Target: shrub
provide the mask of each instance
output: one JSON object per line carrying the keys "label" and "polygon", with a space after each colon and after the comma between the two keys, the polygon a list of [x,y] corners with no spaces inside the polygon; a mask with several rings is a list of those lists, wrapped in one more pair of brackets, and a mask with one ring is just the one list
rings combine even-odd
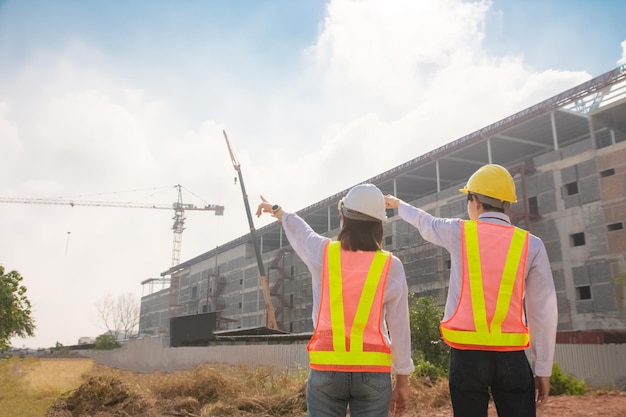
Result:
{"label": "shrub", "polygon": [[571,395],[584,395],[586,390],[585,382],[576,378],[570,374],[566,374],[557,363],[554,363],[552,369],[552,375],[550,379],[550,395],[560,395],[564,394]]}
{"label": "shrub", "polygon": [[426,360],[419,360],[415,367],[414,375],[420,378],[425,379],[432,383],[436,382],[441,378],[446,376],[446,371],[439,367]]}
{"label": "shrub", "polygon": [[433,297],[418,297],[414,294],[409,295],[410,307],[409,312],[410,316],[411,344],[413,356],[429,362],[446,373],[449,365],[449,348],[441,338],[439,327],[442,316],[443,318],[444,308],[438,305],[436,301]]}
{"label": "shrub", "polygon": [[114,336],[109,334],[105,334],[97,337],[95,343],[95,350],[110,350],[115,349],[121,347]]}

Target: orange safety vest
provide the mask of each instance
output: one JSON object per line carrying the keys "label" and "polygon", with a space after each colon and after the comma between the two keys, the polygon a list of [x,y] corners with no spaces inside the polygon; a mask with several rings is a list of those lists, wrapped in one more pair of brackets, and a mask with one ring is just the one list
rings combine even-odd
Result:
{"label": "orange safety vest", "polygon": [[324,252],[321,299],[315,331],[307,346],[311,369],[323,371],[358,372],[391,372],[391,352],[384,340],[380,326],[383,310],[384,292],[392,257],[390,253],[385,251],[370,252],[341,250],[341,243],[337,241],[327,243]]}
{"label": "orange safety vest", "polygon": [[462,288],[457,308],[451,318],[442,322],[440,328],[443,339],[451,347],[468,350],[510,351],[521,350],[529,346],[529,338],[528,329],[523,321],[523,309],[524,281],[528,252],[529,232],[513,226],[506,226],[477,221],[463,221],[461,238],[463,258]]}

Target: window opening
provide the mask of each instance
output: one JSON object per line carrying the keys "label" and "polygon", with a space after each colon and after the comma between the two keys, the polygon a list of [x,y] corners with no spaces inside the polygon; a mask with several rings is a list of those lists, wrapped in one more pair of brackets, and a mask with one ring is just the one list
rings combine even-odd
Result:
{"label": "window opening", "polygon": [[573,182],[565,185],[565,188],[567,196],[578,194],[579,190],[578,191],[578,186],[577,182]]}
{"label": "window opening", "polygon": [[610,176],[615,175],[615,169],[611,168],[600,172],[600,177],[602,178]]}
{"label": "window opening", "polygon": [[533,196],[528,199],[528,206],[530,214],[535,215],[539,215],[538,198],[537,196]]}
{"label": "window opening", "polygon": [[585,245],[585,237],[584,232],[574,234],[570,235],[571,245],[575,247],[577,246],[581,246]]}
{"label": "window opening", "polygon": [[591,291],[590,286],[579,286],[581,287],[576,287],[577,299],[578,300],[587,300],[591,299]]}

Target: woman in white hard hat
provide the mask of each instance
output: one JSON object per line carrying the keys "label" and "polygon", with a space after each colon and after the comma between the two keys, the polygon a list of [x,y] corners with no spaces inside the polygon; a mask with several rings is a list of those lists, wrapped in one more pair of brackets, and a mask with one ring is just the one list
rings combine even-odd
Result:
{"label": "woman in white hard hat", "polygon": [[[318,234],[298,215],[284,211],[280,206],[271,204],[262,197],[256,214],[269,213],[281,221],[287,237],[293,249],[307,266],[312,276],[313,304],[312,318],[315,331],[307,347],[311,369],[307,383],[307,407],[309,416],[345,416],[349,407],[352,416],[387,417],[390,410],[400,417],[405,411],[408,399],[408,376],[414,369],[411,353],[407,284],[403,266],[399,259],[382,249],[383,225],[386,215],[384,196],[378,188],[369,183],[353,187],[339,203],[340,231],[336,242]],[[392,373],[396,375],[396,384],[392,391]]]}
{"label": "woman in white hard hat", "polygon": [[[487,417],[490,393],[494,400],[499,417],[536,417],[536,407],[547,402],[555,345],[558,316],[554,282],[545,246],[539,238],[512,225],[509,217],[504,211],[517,201],[514,180],[508,171],[500,165],[488,164],[478,169],[469,179],[465,187],[458,191],[467,195],[467,209],[470,220],[437,218],[392,196],[385,196],[387,208],[397,208],[401,218],[416,227],[424,239],[447,249],[451,256],[450,281],[445,311],[441,327],[442,338],[451,347],[449,377],[451,400],[455,417]],[[530,346],[530,366],[524,350]]]}

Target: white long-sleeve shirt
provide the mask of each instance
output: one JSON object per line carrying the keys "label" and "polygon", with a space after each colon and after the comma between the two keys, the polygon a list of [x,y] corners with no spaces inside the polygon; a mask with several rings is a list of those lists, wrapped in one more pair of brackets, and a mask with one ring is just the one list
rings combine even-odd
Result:
{"label": "white long-sleeve shirt", "polygon": [[[557,301],[551,268],[545,247],[541,239],[530,234],[525,280],[525,310],[530,339],[530,356],[532,369],[536,376],[550,376],[552,368],[555,347],[558,318]],[[457,309],[462,286],[462,245],[461,238],[462,220],[455,218],[439,218],[401,201],[398,211],[401,218],[417,228],[424,239],[447,250],[451,257],[451,266],[449,287],[443,320],[449,319]],[[490,223],[511,225],[510,220],[506,214],[497,212],[486,212],[479,215],[479,220]]]}
{"label": "white long-sleeve shirt", "polygon": [[[408,375],[413,372],[414,366],[411,356],[411,350],[408,299],[408,289],[403,265],[397,257],[393,256],[385,288],[383,306],[383,317],[381,321],[381,328],[385,341],[391,350],[392,360],[392,372],[399,375]],[[313,304],[312,315],[313,325],[316,325],[320,303],[322,284],[322,273],[324,258],[324,247],[330,239],[318,234],[301,218],[296,214],[284,212],[282,219],[282,224],[288,239],[293,249],[307,266],[312,275],[312,286]]]}

